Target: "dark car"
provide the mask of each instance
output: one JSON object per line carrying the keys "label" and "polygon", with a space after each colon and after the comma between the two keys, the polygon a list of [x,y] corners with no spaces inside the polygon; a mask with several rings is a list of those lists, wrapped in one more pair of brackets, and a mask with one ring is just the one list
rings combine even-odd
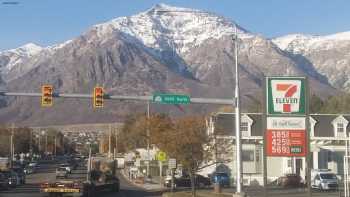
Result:
{"label": "dark car", "polygon": [[17,173],[11,170],[6,170],[8,171],[2,171],[2,173],[5,177],[6,180],[8,180],[8,186],[11,187],[15,187],[20,184],[18,175],[17,174]]}
{"label": "dark car", "polygon": [[[191,181],[190,176],[187,175],[179,178],[174,178],[174,187],[191,187]],[[210,186],[211,184],[210,178],[202,176],[203,175],[195,175],[195,186],[200,188],[203,187]],[[171,187],[171,179],[167,179],[165,182],[165,186],[170,187]]]}
{"label": "dark car", "polygon": [[0,190],[4,190],[8,189],[9,185],[8,179],[5,174],[4,174],[0,172]]}
{"label": "dark car", "polygon": [[283,187],[300,187],[304,184],[302,184],[302,179],[299,175],[295,174],[287,174],[284,176],[282,176],[277,179],[277,185]]}
{"label": "dark car", "polygon": [[224,186],[229,187],[230,185],[230,178],[228,174],[223,172],[216,172],[218,173],[214,173],[211,177],[211,180],[213,184],[217,183],[221,186],[226,187]]}
{"label": "dark car", "polygon": [[25,182],[26,178],[26,175],[23,168],[17,167],[19,168],[12,168],[12,169],[16,174],[17,172],[17,174],[19,181],[20,184],[25,184],[26,180]]}

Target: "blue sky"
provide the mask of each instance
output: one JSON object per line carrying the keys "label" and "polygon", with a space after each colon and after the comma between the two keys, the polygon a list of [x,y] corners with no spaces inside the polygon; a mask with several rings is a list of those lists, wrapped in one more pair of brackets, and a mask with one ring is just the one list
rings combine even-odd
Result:
{"label": "blue sky", "polygon": [[[191,0],[165,0],[161,1],[157,0],[0,0],[0,51],[18,47],[26,43],[31,42],[44,46],[60,43],[73,38],[79,35],[93,25],[99,23],[121,16],[129,16],[145,10],[158,3],[164,3],[175,6],[194,8],[213,12],[233,20],[249,31],[261,34],[268,38],[294,33],[318,34],[323,35],[346,31],[350,31],[350,0]],[[18,4],[9,4],[3,2],[18,2]]]}

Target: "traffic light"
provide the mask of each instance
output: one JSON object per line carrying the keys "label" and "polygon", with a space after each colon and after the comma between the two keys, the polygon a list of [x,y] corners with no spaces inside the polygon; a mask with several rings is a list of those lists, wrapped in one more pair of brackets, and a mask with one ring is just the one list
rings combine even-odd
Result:
{"label": "traffic light", "polygon": [[104,91],[102,87],[95,87],[94,90],[93,100],[93,104],[95,108],[103,107],[103,101]]}
{"label": "traffic light", "polygon": [[49,107],[53,105],[53,86],[51,85],[44,85],[43,84],[42,89],[41,106],[44,107]]}

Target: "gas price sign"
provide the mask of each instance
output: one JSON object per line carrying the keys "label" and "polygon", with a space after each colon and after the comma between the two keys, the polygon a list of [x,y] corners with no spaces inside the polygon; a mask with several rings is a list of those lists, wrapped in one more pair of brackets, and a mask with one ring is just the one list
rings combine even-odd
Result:
{"label": "gas price sign", "polygon": [[305,122],[305,118],[301,117],[267,117],[267,127],[266,138],[267,142],[266,144],[267,156],[276,156],[297,157],[301,157],[306,155],[306,137]]}

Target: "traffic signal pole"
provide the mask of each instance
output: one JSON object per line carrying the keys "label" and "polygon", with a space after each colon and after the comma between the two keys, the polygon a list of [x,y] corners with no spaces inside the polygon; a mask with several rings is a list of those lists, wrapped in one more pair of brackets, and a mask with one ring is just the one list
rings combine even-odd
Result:
{"label": "traffic signal pole", "polygon": [[[117,100],[122,101],[126,100],[145,101],[153,101],[153,96],[147,96],[125,95],[110,95],[105,93],[103,97],[106,100]],[[191,98],[191,99],[190,103],[195,104],[210,104],[229,105],[234,105],[234,103],[232,99],[226,99],[206,98]],[[85,99],[89,99],[93,98],[93,95],[89,94],[73,94],[59,93],[55,92],[52,96],[55,98],[72,98]],[[14,96],[35,97],[41,97],[43,93],[34,93],[16,92],[0,91],[0,96]]]}

